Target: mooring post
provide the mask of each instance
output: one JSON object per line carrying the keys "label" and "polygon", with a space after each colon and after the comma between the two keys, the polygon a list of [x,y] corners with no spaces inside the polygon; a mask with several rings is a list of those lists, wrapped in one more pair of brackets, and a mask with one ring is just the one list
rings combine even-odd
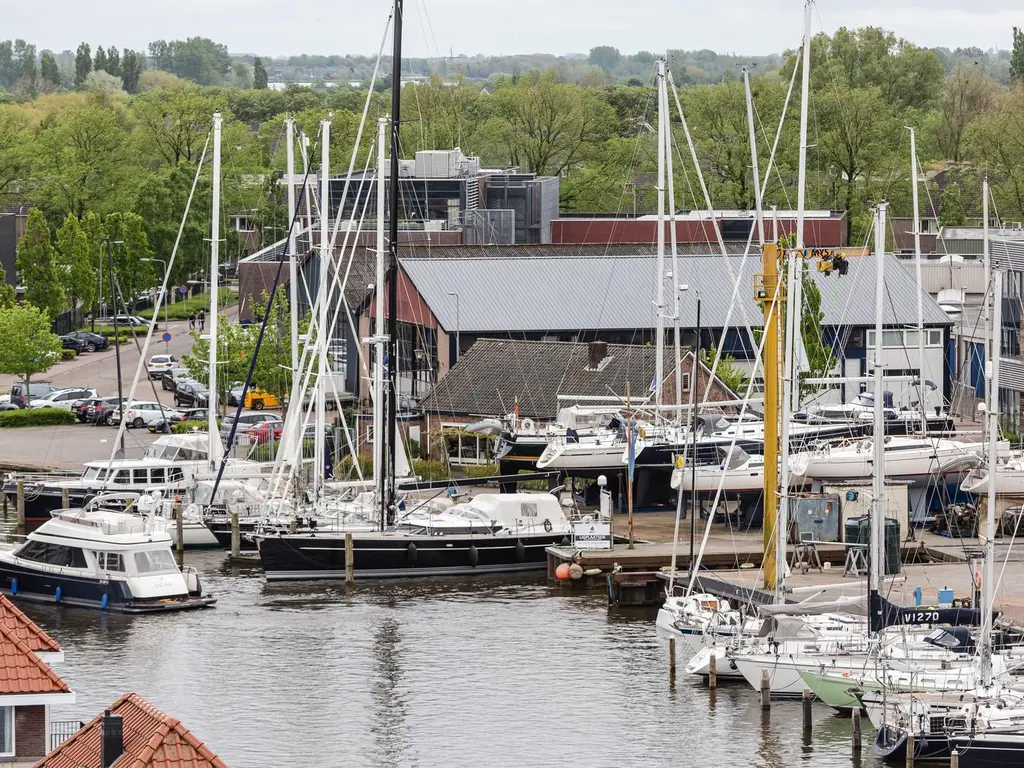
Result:
{"label": "mooring post", "polygon": [[176,548],[179,564],[183,564],[184,535],[183,532],[183,512],[181,502],[175,502],[173,507],[176,524],[176,531],[177,537]]}
{"label": "mooring post", "polygon": [[230,515],[231,531],[231,554],[232,558],[239,558],[240,554],[240,538],[239,517],[237,512],[232,512]]}
{"label": "mooring post", "polygon": [[0,494],[2,497],[2,504],[3,518],[6,520],[8,516],[8,498],[6,494]]}
{"label": "mooring post", "polygon": [[812,730],[812,709],[813,695],[810,689],[804,688],[802,695],[803,728],[806,736]]}
{"label": "mooring post", "polygon": [[906,743],[906,768],[913,768],[915,760],[916,743],[915,734],[911,731],[908,735]]}
{"label": "mooring post", "polygon": [[715,690],[717,687],[717,656],[712,648],[712,652],[709,661],[709,671],[708,682],[710,690]]}
{"label": "mooring post", "polygon": [[65,487],[66,488],[62,488],[61,494],[62,500],[62,508],[66,509],[70,507],[69,489]]}
{"label": "mooring post", "polygon": [[354,583],[354,548],[353,535],[350,533],[345,533],[345,579],[346,585],[350,585]]}
{"label": "mooring post", "polygon": [[767,670],[762,670],[762,674],[760,686],[761,709],[765,711],[770,710],[770,682],[769,675]]}
{"label": "mooring post", "polygon": [[954,749],[951,754],[950,768],[959,768],[959,754],[958,750]]}
{"label": "mooring post", "polygon": [[17,491],[16,504],[16,524],[23,527],[25,523],[25,482],[22,480],[18,480],[16,487]]}
{"label": "mooring post", "polygon": [[854,708],[852,712],[852,725],[853,739],[852,748],[853,752],[858,753],[861,751],[862,746],[861,723],[861,714],[859,708]]}
{"label": "mooring post", "polygon": [[671,677],[675,678],[676,666],[676,647],[674,638],[669,638],[668,648],[669,650],[669,669]]}

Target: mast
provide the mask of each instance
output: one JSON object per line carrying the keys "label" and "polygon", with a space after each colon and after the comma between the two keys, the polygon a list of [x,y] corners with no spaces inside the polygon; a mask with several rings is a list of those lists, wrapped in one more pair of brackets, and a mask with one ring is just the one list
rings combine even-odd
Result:
{"label": "mast", "polygon": [[217,419],[218,397],[217,367],[218,363],[218,312],[220,219],[222,119],[220,112],[215,112],[213,116],[213,148],[211,229],[210,298],[208,361],[208,442],[207,453],[211,468],[223,451]]}
{"label": "mast", "polygon": [[765,243],[765,235],[763,213],[763,204],[758,159],[751,89],[748,69],[744,68],[743,72],[748,128],[748,132],[754,182],[756,214],[756,220],[759,244],[763,247]]}
{"label": "mast", "polygon": [[[918,388],[918,396],[921,419],[922,435],[928,435],[928,424],[924,400],[925,354],[923,312],[923,288],[921,238],[919,216],[919,203],[918,174],[916,150],[916,135],[914,127],[909,127],[910,139],[913,218],[915,257],[915,272],[917,284],[917,330],[919,367]],[[881,396],[877,391],[875,397]]]}
{"label": "mast", "polygon": [[883,330],[886,203],[882,201],[876,210],[875,225],[876,288],[875,301],[875,337],[873,374],[875,391],[872,445],[873,451],[872,486],[872,507],[870,533],[869,630],[873,635],[881,628],[881,584],[884,571],[885,484],[884,463],[884,399],[881,395],[883,388]]}
{"label": "mast", "polygon": [[[385,234],[384,230],[386,193],[385,172],[387,119],[382,117],[377,120],[377,213],[376,232],[377,244],[375,296],[375,326],[373,336],[374,355],[373,368],[373,471],[374,486],[381,500],[386,496],[386,486],[384,482],[387,473],[383,471],[383,436],[384,414],[383,379],[383,359],[386,349],[384,330],[385,318]],[[387,522],[382,518],[382,531]]]}
{"label": "mast", "polygon": [[[673,145],[669,119],[669,108],[667,86],[662,91],[663,109],[666,119],[666,124],[664,134],[666,163],[665,170],[667,185],[669,213],[672,286],[673,326],[675,402],[676,409],[674,422],[678,425],[682,424],[682,379],[681,370],[680,287],[677,245],[677,219],[674,180]],[[700,343],[699,322],[698,318],[698,330],[695,348],[695,362],[699,357]],[[691,374],[691,389],[693,379]]]}
{"label": "mast", "polygon": [[988,365],[989,378],[988,387],[988,462],[986,538],[981,607],[983,611],[981,631],[981,685],[986,688],[992,684],[992,645],[993,616],[995,593],[994,576],[995,572],[994,543],[996,532],[996,461],[999,427],[999,392],[1000,344],[1001,340],[1003,275],[999,270],[993,273],[993,317],[991,339],[993,353]]}
{"label": "mast", "polygon": [[782,297],[778,295],[778,247],[775,241],[766,243],[762,250],[762,267],[761,284],[757,296],[762,305],[764,316],[764,380],[765,384],[764,397],[765,422],[764,429],[764,515],[763,534],[764,556],[763,568],[765,589],[774,592],[778,585],[778,548],[776,543],[778,518],[779,419],[781,373],[779,369],[781,338],[781,313]]}
{"label": "mast", "polygon": [[[662,406],[662,384],[664,377],[663,349],[664,345],[664,304],[665,227],[666,155],[666,125],[667,119],[666,62],[662,57],[658,62],[658,176],[657,199],[658,212],[657,221],[656,305],[655,374],[655,406]],[[659,409],[656,418],[662,418]]]}
{"label": "mast", "polygon": [[385,521],[389,525],[394,522],[396,507],[395,488],[396,466],[397,413],[398,323],[397,319],[398,245],[400,131],[402,34],[403,18],[403,0],[394,0],[392,71],[391,146],[389,198],[389,248],[390,254],[388,292],[388,356],[387,427],[386,458]]}
{"label": "mast", "polygon": [[990,320],[991,315],[988,289],[992,282],[992,275],[990,245],[989,218],[989,185],[987,169],[983,175],[983,251],[984,281],[986,288],[986,294],[983,307],[985,362],[992,360],[992,350],[989,341],[991,335]]}
{"label": "mast", "polygon": [[317,375],[315,393],[314,488],[317,495],[322,495],[326,463],[325,416],[327,377],[327,348],[330,338],[330,330],[328,326],[328,286],[330,279],[330,252],[329,221],[330,209],[329,166],[330,128],[330,116],[321,122],[320,221],[319,265],[317,306],[318,314]]}
{"label": "mast", "polygon": [[[810,53],[813,0],[806,0],[804,12],[803,48],[802,54],[800,132],[797,202],[796,244],[798,256],[793,265],[796,269],[797,273],[793,282],[793,291],[788,300],[790,311],[794,313],[797,319],[793,326],[797,335],[794,339],[793,350],[794,362],[793,369],[795,378],[804,361],[801,327],[802,307],[803,250],[805,246],[805,220],[808,132]],[[798,386],[792,386],[789,395],[792,413],[800,409],[800,392]]]}
{"label": "mast", "polygon": [[296,246],[297,238],[294,222],[296,218],[296,197],[294,184],[295,164],[294,148],[295,132],[295,120],[290,117],[285,119],[286,133],[286,170],[288,182],[287,191],[287,204],[289,228],[289,237],[287,245],[289,264],[289,289],[291,352],[291,366],[292,370],[290,390],[290,400],[294,398],[299,389],[298,309],[298,276]]}

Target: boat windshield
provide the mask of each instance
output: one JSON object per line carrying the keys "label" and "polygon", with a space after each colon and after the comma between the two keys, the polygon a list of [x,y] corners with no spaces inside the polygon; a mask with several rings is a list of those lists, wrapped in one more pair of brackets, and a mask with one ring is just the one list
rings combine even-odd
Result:
{"label": "boat windshield", "polygon": [[179,571],[170,550],[153,550],[149,551],[136,552],[134,555],[137,572],[141,574],[174,573]]}
{"label": "boat windshield", "polygon": [[157,459],[177,461],[202,461],[207,459],[207,453],[204,449],[172,444],[162,444],[158,442],[151,445],[146,452],[146,457]]}
{"label": "boat windshield", "polygon": [[750,457],[745,451],[735,446],[722,450],[722,466],[726,469],[736,469],[749,461]]}
{"label": "boat windshield", "polygon": [[88,467],[83,475],[83,480],[90,480],[99,479],[101,470],[99,467]]}

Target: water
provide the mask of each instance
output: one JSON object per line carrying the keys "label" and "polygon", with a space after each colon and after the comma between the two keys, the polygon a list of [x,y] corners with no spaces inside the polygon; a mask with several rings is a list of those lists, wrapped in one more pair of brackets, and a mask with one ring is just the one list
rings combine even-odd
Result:
{"label": "water", "polygon": [[[670,767],[685,765],[855,767],[862,763],[850,755],[850,722],[816,705],[812,745],[802,743],[800,703],[775,703],[764,720],[755,691],[734,685],[723,686],[713,698],[700,681],[682,674],[670,681],[666,641],[656,638],[651,611],[609,612],[603,593],[575,594],[548,587],[541,576],[360,584],[348,594],[339,584],[266,585],[259,574],[226,570],[220,552],[188,556],[201,570],[205,586],[220,597],[216,609],[175,615],[129,616],[25,604],[25,610],[63,645],[67,659],[55,668],[77,694],[76,705],[53,710],[53,719],[89,719],[127,690],[138,692],[192,729],[233,768],[331,766],[378,768],[482,765],[527,767],[569,765]],[[866,729],[863,765],[875,766]]]}

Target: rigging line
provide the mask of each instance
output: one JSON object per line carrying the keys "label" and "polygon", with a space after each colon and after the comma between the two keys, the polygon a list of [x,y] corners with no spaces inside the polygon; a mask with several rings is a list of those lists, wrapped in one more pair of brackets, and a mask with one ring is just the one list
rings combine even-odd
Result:
{"label": "rigging line", "polygon": [[[788,186],[782,176],[781,170],[774,161],[774,153],[777,146],[778,136],[776,136],[776,143],[773,147],[769,162],[768,168],[764,178],[764,183],[762,191],[762,197],[766,193],[771,171],[773,168],[779,180],[779,188],[784,198],[787,209],[792,210],[793,208],[788,189]],[[761,131],[762,137],[767,144],[768,138],[763,123],[753,98],[751,102],[753,109],[755,118]],[[783,112],[782,120],[780,122],[780,128],[784,122],[785,112]],[[777,241],[778,239],[777,233],[773,232],[773,239]]]}

